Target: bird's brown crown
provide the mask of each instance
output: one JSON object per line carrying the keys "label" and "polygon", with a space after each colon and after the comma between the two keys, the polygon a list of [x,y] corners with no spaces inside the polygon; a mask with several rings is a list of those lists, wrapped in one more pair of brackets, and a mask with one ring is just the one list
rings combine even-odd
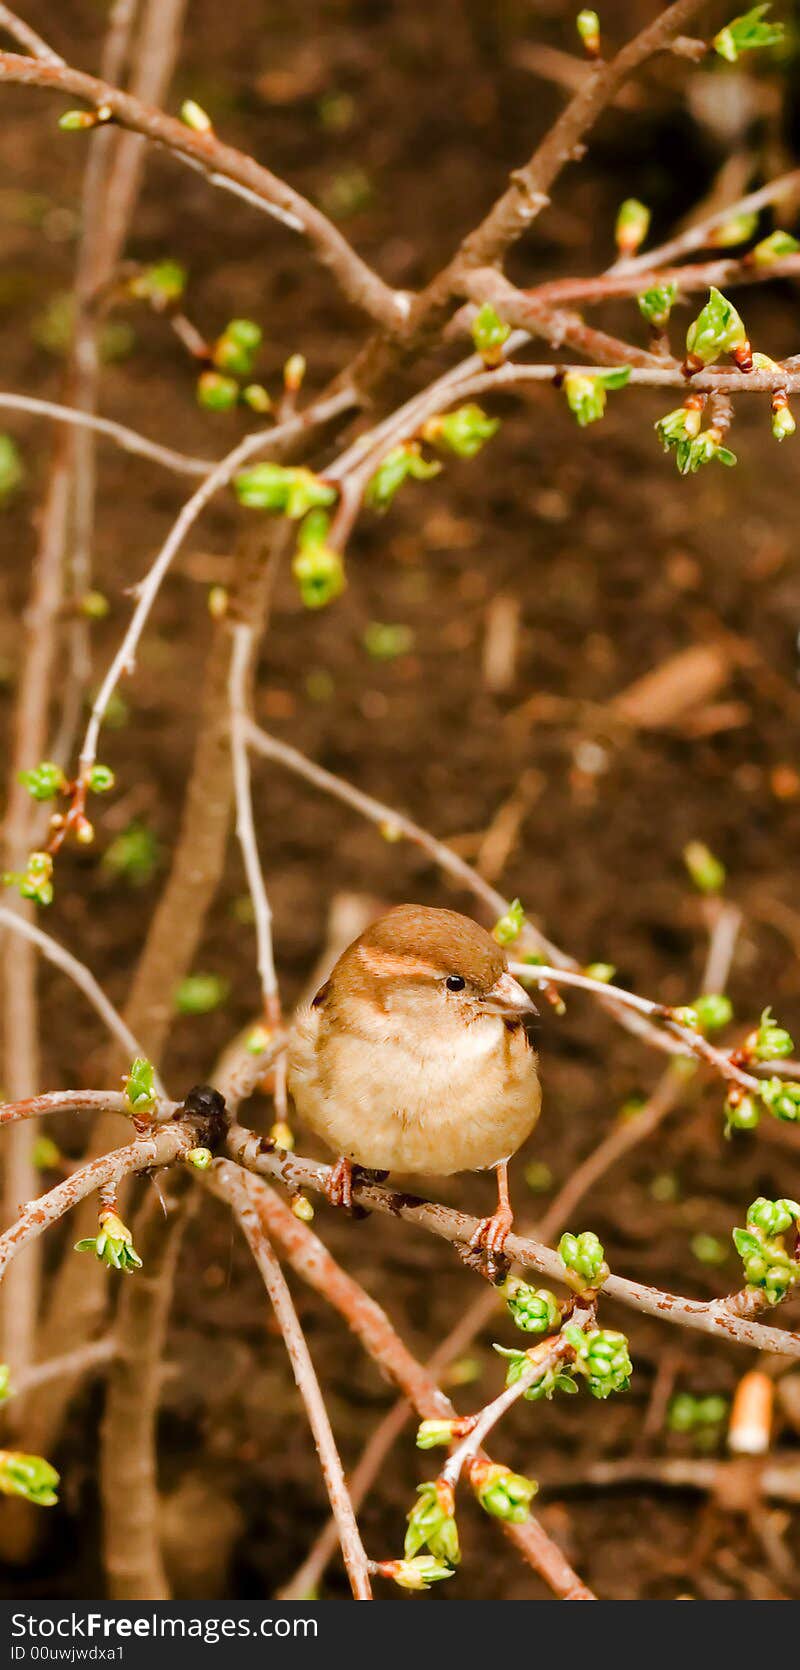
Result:
{"label": "bird's brown crown", "polygon": [[490,934],[472,920],[454,911],[409,904],[394,907],[370,926],[350,947],[342,961],[356,957],[363,968],[376,975],[438,978],[449,975],[460,975],[472,987],[488,993],[507,966],[505,955]]}

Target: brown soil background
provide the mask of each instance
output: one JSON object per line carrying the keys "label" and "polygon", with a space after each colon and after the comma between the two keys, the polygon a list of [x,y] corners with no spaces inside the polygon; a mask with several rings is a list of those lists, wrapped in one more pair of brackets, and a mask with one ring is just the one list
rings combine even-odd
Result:
{"label": "brown soil background", "polygon": [[[766,402],[741,401],[733,439],[740,467],[682,481],[658,451],[651,425],[665,404],[645,392],[612,398],[604,425],[579,433],[556,393],[502,403],[503,430],[479,458],[403,492],[384,521],[364,514],[351,545],[347,594],[321,615],[304,613],[285,575],[261,658],[256,711],[267,726],[448,839],[484,831],[527,772],[532,801],[498,884],[579,958],[613,961],[622,982],[669,1002],[694,996],[705,951],[704,910],[680,862],[685,841],[699,837],[724,859],[744,922],[729,990],[743,1020],[770,1001],[789,1028],[800,1028],[797,693],[796,450],[771,442]],[[319,200],[352,168],[365,171],[370,199],[342,224],[360,251],[397,285],[421,284],[489,204],[564,97],[520,63],[520,45],[540,40],[571,49],[571,6],[403,4],[193,0],[172,104],[196,96],[225,134]],[[164,1385],[160,1456],[177,1593],[245,1598],[268,1595],[291,1574],[325,1516],[324,1493],[304,1420],[252,1266],[221,1209],[204,1202],[184,1249]],[[520,1406],[498,1435],[499,1457],[550,1482],[541,1518],[603,1598],[800,1596],[800,1527],[787,1522],[794,1575],[779,1579],[746,1522],[685,1494],[640,1487],[603,1496],[580,1486],[587,1462],[637,1450],[658,1366],[669,1353],[680,1388],[731,1394],[749,1353],[603,1307],[608,1324],[629,1328],[636,1375],[627,1398]],[[66,857],[48,927],[86,959],[121,1004],[160,882],[136,890],[108,881],[98,861],[111,835],[134,815],[150,824],[167,854],[175,835],[209,636],[207,581],[224,577],[240,515],[220,499],[186,548],[161,598],[129,690],[130,720],[103,747],[120,784],[91,854]],[[738,1259],[704,1266],[690,1250],[699,1229],[728,1239],[753,1196],[799,1193],[798,1149],[756,1138],[723,1141],[719,1086],[706,1085],[586,1201],[574,1226],[599,1232],[613,1268],[677,1292],[710,1298],[738,1284]],[[211,335],[236,313],[263,324],[265,381],[292,351],[303,350],[316,388],[347,360],[364,330],[291,234],[153,153],[130,250],[139,259],[171,254],[190,267],[190,312]],[[606,116],[584,164],[567,172],[553,206],[511,262],[518,280],[597,270],[610,259],[614,207],[629,193],[653,203],[657,238],[708,188],[724,152],[719,133],[686,112],[678,94],[690,71],[670,63],[648,79],[642,109]],[[324,942],[330,899],[340,888],[471,909],[425,861],[278,770],[255,767],[259,839],[274,910],[278,965],[287,1000],[297,996]],[[56,132],[57,100],[4,88],[0,146],[0,340],[3,386],[58,398],[59,362],[35,341],[34,320],[71,279],[83,142]],[[564,1019],[540,1018],[546,1115],[513,1180],[520,1215],[538,1210],[521,1174],[527,1159],[546,1161],[557,1186],[609,1127],[622,1103],[654,1085],[662,1063],[577,996]],[[447,1247],[392,1223],[342,1221],[320,1206],[319,1232],[425,1354],[473,1297],[476,1285]],[[94,637],[97,670],[105,666],[129,613],[125,596],[173,520],[184,489],[155,468],[102,447],[96,576],[113,609]],[[707,735],[618,732],[602,710],[622,688],[681,649],[727,631],[747,638],[753,665],[733,666],[720,700],[737,704],[736,723]],[[191,371],[159,321],[131,314],[136,348],[104,375],[103,410],[155,437],[210,457],[228,448],[240,419],[205,415],[194,404]],[[2,1579],[8,1594],[88,1597],[102,1592],[95,1468],[99,1391],[78,1398],[59,1457],[65,1484],[34,1568]],[[177,1021],[165,1067],[176,1089],[206,1077],[218,1050],[256,1007],[253,934],[234,915],[244,882],[234,847],[197,966],[231,978],[230,1000],[210,1018]],[[294,1288],[346,1463],[350,1466],[393,1395],[320,1299]],[[12,707],[19,629],[50,442],[44,425],[14,418],[28,473],[26,489],[0,521],[0,722],[5,733]],[[542,1588],[465,1502],[463,1568],[434,1598],[539,1598]],[[92,1082],[100,1036],[72,991],[43,968],[47,1087]],[[362,1514],[365,1539],[377,1558],[398,1552],[413,1486],[431,1470],[407,1432]],[[489,600],[500,590],[519,600],[521,632],[515,683],[500,699],[487,694],[480,671]],[[102,17],[93,0],[39,0],[26,14],[73,62],[95,67]],[[756,346],[781,355],[797,350],[795,296],[782,286],[745,295],[744,310]],[[466,1411],[501,1384],[491,1340],[513,1343],[513,1324],[501,1316],[476,1347],[482,1378],[454,1395]],[[389,664],[370,660],[360,641],[370,620],[410,626],[414,650]],[[791,154],[795,111],[791,63],[768,132],[771,162]],[[332,133],[319,120],[320,100],[335,91],[353,98],[351,125]],[[606,7],[609,29],[621,39],[653,13],[632,2]],[[468,1178],[441,1193],[483,1211],[490,1183]],[[519,710],[541,692],[575,704],[534,719]],[[677,1177],[678,1199],[659,1204],[650,1186],[665,1171]],[[656,1452],[687,1454],[691,1441],[661,1434]],[[799,1427],[782,1414],[781,1445],[797,1449]],[[740,137],[758,150],[766,130],[758,120]],[[347,1592],[335,1565],[323,1593]],[[616,316],[629,335],[638,329],[631,309]]]}

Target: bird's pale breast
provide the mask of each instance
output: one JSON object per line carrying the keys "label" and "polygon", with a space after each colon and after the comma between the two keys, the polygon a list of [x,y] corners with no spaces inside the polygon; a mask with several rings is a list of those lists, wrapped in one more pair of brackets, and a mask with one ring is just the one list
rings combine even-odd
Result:
{"label": "bird's pale breast", "polygon": [[413,1044],[390,1030],[366,1047],[363,1035],[340,1028],[327,1030],[318,1010],[307,1009],[298,1016],[290,1046],[289,1085],[300,1119],[319,1134],[333,1151],[369,1168],[441,1175],[493,1166],[519,1149],[537,1122],[541,1099],[535,1052],[520,1025],[510,1026],[497,1016],[485,1016],[468,1028],[455,1028],[450,1036],[437,1035],[435,1046],[417,1038]]}

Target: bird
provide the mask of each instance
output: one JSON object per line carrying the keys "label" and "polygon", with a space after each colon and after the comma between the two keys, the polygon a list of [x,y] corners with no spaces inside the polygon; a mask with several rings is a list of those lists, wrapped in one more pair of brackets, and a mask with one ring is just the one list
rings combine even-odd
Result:
{"label": "bird", "polygon": [[541,1101],[537,1055],[523,1024],[537,1012],[531,999],[509,970],[506,952],[484,928],[456,911],[406,903],[387,910],[348,946],[311,1002],[298,1009],[289,1042],[286,1079],[299,1120],[321,1137],[338,1158],[329,1175],[326,1193],[332,1204],[352,1208],[353,1169],[442,1177],[473,1170],[494,1170],[497,1182],[497,1208],[481,1221],[470,1243],[491,1277],[502,1265],[504,1245],[513,1223],[507,1176],[508,1161],[538,1123]]}

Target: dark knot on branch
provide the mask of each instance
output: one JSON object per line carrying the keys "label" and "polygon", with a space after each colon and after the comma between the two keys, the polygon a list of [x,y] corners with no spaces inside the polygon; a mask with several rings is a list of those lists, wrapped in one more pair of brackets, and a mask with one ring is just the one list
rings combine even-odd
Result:
{"label": "dark knot on branch", "polygon": [[187,1093],[179,1117],[190,1122],[196,1131],[198,1147],[205,1147],[215,1152],[224,1141],[230,1122],[230,1118],[224,1096],[214,1087],[207,1085],[196,1085]]}

